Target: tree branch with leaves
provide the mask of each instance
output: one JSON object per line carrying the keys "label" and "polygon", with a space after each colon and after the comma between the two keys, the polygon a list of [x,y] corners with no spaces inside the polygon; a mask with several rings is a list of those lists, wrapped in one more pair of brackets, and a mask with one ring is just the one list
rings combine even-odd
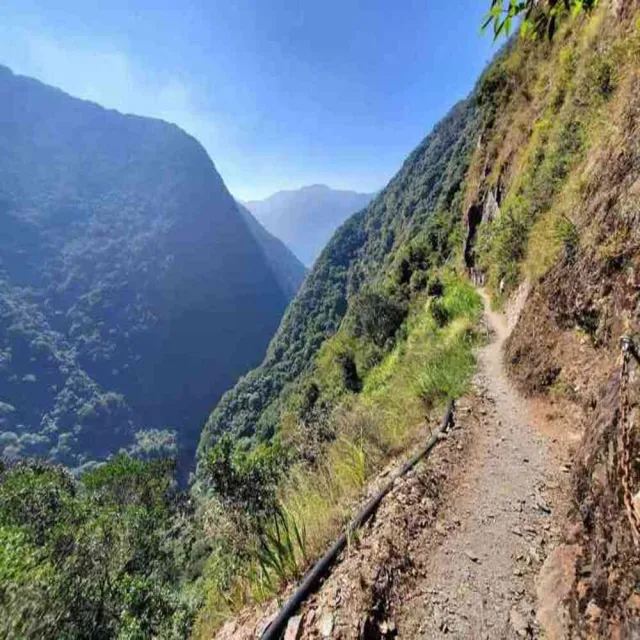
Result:
{"label": "tree branch with leaves", "polygon": [[482,27],[483,31],[491,27],[496,40],[502,35],[509,36],[515,24],[520,20],[520,32],[523,37],[544,38],[552,39],[555,34],[560,19],[564,14],[575,16],[583,12],[591,12],[598,4],[600,0],[492,0],[490,8],[484,20]]}

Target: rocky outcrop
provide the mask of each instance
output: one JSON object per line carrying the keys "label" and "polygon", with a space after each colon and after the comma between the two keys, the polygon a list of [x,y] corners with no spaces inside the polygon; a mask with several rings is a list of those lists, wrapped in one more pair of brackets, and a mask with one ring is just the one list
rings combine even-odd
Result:
{"label": "rocky outcrop", "polygon": [[500,188],[489,189],[485,194],[480,203],[473,203],[468,209],[465,216],[465,220],[466,234],[464,248],[464,256],[465,266],[470,270],[474,270],[476,265],[474,249],[480,225],[484,222],[490,222],[500,214]]}

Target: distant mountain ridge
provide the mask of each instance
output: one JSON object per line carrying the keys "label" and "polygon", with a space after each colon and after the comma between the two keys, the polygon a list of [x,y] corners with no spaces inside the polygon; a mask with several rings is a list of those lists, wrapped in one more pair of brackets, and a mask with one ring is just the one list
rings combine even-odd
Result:
{"label": "distant mountain ridge", "polygon": [[[241,213],[202,146],[178,127],[159,120],[119,114],[0,67],[0,456],[42,455],[76,469],[124,448],[168,448],[188,466],[206,416],[222,392],[250,367],[258,364],[287,304],[301,280],[303,268],[276,240]],[[176,438],[167,434],[166,428],[176,431]]]}
{"label": "distant mountain ridge", "polygon": [[305,265],[311,266],[338,227],[351,215],[366,207],[375,195],[345,190],[336,190],[324,185],[317,184],[308,186],[295,190],[280,191],[263,200],[256,200],[243,203],[265,228],[284,242]]}
{"label": "distant mountain ridge", "polygon": [[267,261],[270,265],[281,287],[290,298],[294,297],[301,285],[307,272],[306,268],[287,246],[279,239],[270,233],[262,226],[245,206],[237,202],[238,210],[246,222],[250,231],[263,250]]}

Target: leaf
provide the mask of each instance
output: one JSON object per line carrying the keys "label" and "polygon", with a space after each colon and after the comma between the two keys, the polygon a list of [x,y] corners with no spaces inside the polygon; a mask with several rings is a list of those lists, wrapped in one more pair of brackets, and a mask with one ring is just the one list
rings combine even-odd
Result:
{"label": "leaf", "polygon": [[485,15],[485,20],[482,25],[481,27],[481,31],[485,31],[486,29],[489,25],[495,18],[493,14],[489,13],[486,17]]}

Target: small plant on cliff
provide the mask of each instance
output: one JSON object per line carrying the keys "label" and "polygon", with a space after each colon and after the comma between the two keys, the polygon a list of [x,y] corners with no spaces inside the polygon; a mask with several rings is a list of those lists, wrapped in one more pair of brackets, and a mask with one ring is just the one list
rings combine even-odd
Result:
{"label": "small plant on cliff", "polygon": [[573,258],[578,250],[580,239],[579,233],[576,224],[570,218],[564,215],[555,223],[554,234],[558,242],[560,242],[564,248],[566,257],[569,259]]}

